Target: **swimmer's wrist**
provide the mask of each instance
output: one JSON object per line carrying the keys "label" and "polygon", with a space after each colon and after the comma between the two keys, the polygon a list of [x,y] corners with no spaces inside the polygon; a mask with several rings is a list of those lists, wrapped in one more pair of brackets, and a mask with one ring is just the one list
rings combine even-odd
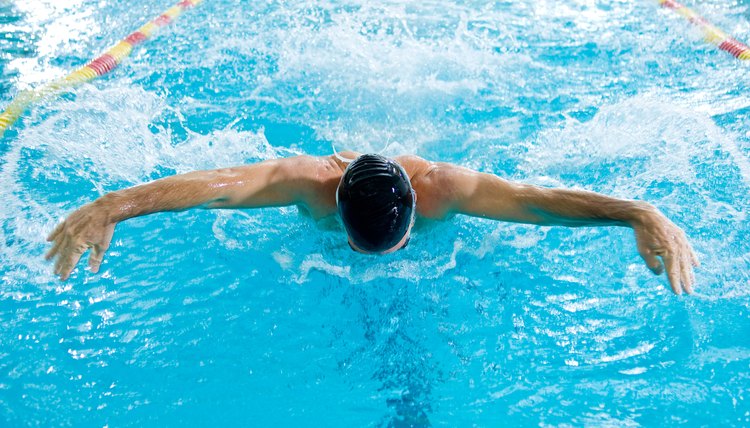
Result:
{"label": "swimmer's wrist", "polygon": [[92,203],[99,213],[104,216],[105,222],[109,224],[118,223],[134,216],[130,212],[132,208],[132,204],[128,204],[124,203],[123,198],[116,193],[118,192],[113,192],[104,195]]}
{"label": "swimmer's wrist", "polygon": [[633,206],[631,210],[629,210],[629,214],[625,221],[630,227],[634,228],[642,226],[647,223],[650,222],[654,215],[659,213],[658,209],[650,203],[643,201],[632,201]]}

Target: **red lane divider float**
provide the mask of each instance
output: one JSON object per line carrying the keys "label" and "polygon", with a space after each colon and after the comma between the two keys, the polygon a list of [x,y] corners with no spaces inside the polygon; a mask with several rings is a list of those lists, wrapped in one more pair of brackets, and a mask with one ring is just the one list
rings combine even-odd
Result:
{"label": "red lane divider float", "polygon": [[2,136],[6,129],[16,122],[30,104],[50,95],[57,94],[107,73],[114,69],[123,59],[129,55],[134,47],[144,42],[158,29],[169,24],[186,10],[202,2],[202,0],[182,0],[153,20],[147,23],[114,46],[97,58],[66,76],[34,90],[20,92],[0,116],[0,136]]}
{"label": "red lane divider float", "polygon": [[663,7],[673,10],[693,24],[701,28],[703,32],[706,41],[731,54],[735,57],[741,60],[750,60],[750,47],[735,39],[712,24],[692,10],[673,0],[658,0]]}

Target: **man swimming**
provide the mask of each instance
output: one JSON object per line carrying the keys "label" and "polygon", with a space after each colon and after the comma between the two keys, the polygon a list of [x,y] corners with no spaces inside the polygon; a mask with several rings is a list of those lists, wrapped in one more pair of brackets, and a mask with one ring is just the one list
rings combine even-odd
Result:
{"label": "man swimming", "polygon": [[497,176],[446,163],[428,161],[416,156],[399,156],[392,160],[379,155],[345,152],[354,160],[348,163],[339,156],[318,157],[301,156],[263,161],[256,164],[176,175],[107,194],[71,213],[47,238],[53,245],[45,258],[56,258],[54,273],[64,280],[68,278],[83,254],[90,249],[89,268],[96,273],[109,246],[117,223],[130,218],[165,211],[178,211],[196,207],[207,208],[253,208],[298,205],[317,218],[338,214],[345,228],[349,244],[354,251],[369,254],[387,254],[406,247],[416,216],[433,219],[444,219],[457,213],[503,221],[545,225],[582,226],[610,225],[627,226],[634,229],[638,251],[650,269],[657,275],[666,270],[673,293],[692,293],[693,277],[692,266],[698,266],[698,261],[683,231],[648,202],[616,199],[592,192],[545,188],[506,181]]}

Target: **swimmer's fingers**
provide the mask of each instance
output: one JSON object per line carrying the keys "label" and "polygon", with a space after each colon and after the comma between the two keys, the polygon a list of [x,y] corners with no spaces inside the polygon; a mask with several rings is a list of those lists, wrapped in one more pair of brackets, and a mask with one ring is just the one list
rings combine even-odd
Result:
{"label": "swimmer's fingers", "polygon": [[98,272],[104,256],[105,250],[101,249],[102,248],[98,246],[94,246],[96,247],[92,247],[89,257],[88,264],[92,273],[96,273]]}
{"label": "swimmer's fingers", "polygon": [[72,250],[65,258],[60,257],[62,262],[60,265],[59,274],[62,281],[67,280],[75,267],[79,261],[82,255],[87,249],[85,245],[76,245]]}
{"label": "swimmer's fingers", "polygon": [[66,222],[61,222],[63,223],[58,224],[54,230],[50,233],[46,239],[49,242],[53,241],[62,231],[64,227],[65,223]]}
{"label": "swimmer's fingers", "polygon": [[53,271],[55,275],[59,275],[62,266],[69,250],[68,251],[67,245],[70,239],[67,235],[63,235],[58,238],[57,243],[57,248],[55,252],[57,257],[54,267]]}
{"label": "swimmer's fingers", "polygon": [[660,275],[663,271],[664,267],[661,261],[649,250],[645,250],[640,252],[641,257],[642,257],[651,271],[656,275]]}
{"label": "swimmer's fingers", "polygon": [[45,260],[51,260],[59,251],[61,247],[63,239],[56,239],[53,244],[52,248],[45,254]]}
{"label": "swimmer's fingers", "polygon": [[680,284],[681,273],[680,264],[680,258],[675,258],[669,253],[662,255],[662,256],[667,272],[669,282],[673,292],[678,295],[682,294],[682,290]]}
{"label": "swimmer's fingers", "polygon": [[693,276],[692,267],[690,261],[688,260],[689,256],[686,252],[682,257],[681,266],[681,276],[682,284],[683,288],[687,294],[693,294],[693,289],[692,287],[693,283]]}
{"label": "swimmer's fingers", "polygon": [[676,240],[679,248],[679,253],[682,288],[686,293],[691,294],[693,293],[694,278],[693,267],[699,265],[698,260],[684,232],[681,229],[680,232],[677,236]]}
{"label": "swimmer's fingers", "polygon": [[60,281],[66,281],[70,276],[73,271],[81,258],[83,251],[77,249],[71,256],[67,258],[61,266],[60,271]]}
{"label": "swimmer's fingers", "polygon": [[89,257],[89,266],[93,274],[98,272],[103,259],[104,255],[108,248],[111,242],[112,237],[114,232],[115,225],[109,225],[105,231],[104,239],[100,244],[96,244],[91,247],[91,251]]}

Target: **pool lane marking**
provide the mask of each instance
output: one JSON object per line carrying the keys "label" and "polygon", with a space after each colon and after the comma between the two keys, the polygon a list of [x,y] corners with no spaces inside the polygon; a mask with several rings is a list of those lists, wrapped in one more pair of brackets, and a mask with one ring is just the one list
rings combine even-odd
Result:
{"label": "pool lane marking", "polygon": [[660,5],[666,8],[673,10],[693,24],[701,28],[704,34],[705,41],[715,45],[720,49],[729,53],[740,60],[750,60],[750,47],[732,37],[712,24],[694,11],[674,0],[659,0]]}
{"label": "pool lane marking", "polygon": [[134,47],[142,43],[153,35],[160,28],[169,24],[185,11],[201,3],[204,0],[183,0],[165,11],[160,15],[123,39],[104,53],[87,64],[64,77],[51,82],[37,89],[20,92],[0,115],[0,138],[6,129],[15,123],[30,104],[41,100],[46,97],[68,90],[85,82],[92,80],[109,72],[115,68],[131,53]]}

